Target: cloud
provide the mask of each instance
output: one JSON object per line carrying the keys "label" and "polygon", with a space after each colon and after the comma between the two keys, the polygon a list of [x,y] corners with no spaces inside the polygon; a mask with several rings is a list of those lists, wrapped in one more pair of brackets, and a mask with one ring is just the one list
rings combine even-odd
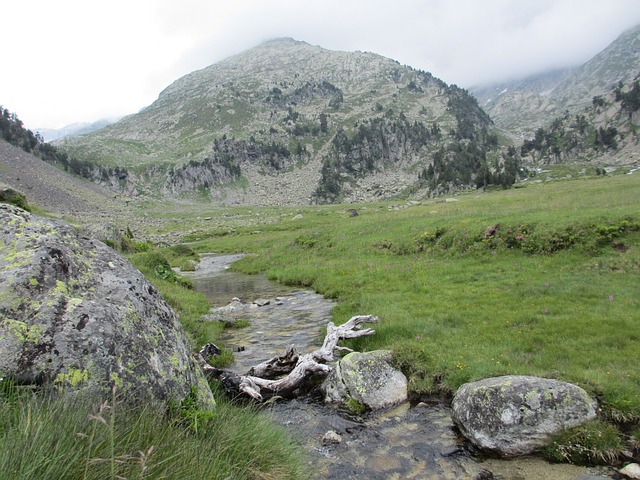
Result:
{"label": "cloud", "polygon": [[3,6],[3,32],[10,48],[3,48],[3,74],[0,78],[0,103],[17,113],[30,128],[62,125],[76,121],[92,121],[104,116],[132,113],[152,102],[163,89],[179,77],[275,37],[288,36],[333,50],[370,50],[433,74],[448,82],[468,87],[478,83],[522,76],[550,69],[581,64],[599,51],[626,29],[640,23],[640,3],[636,0],[399,0],[370,0],[365,3],[353,0],[324,0],[320,2],[245,0],[117,0],[90,2],[83,0],[33,0],[27,3],[11,2]]}

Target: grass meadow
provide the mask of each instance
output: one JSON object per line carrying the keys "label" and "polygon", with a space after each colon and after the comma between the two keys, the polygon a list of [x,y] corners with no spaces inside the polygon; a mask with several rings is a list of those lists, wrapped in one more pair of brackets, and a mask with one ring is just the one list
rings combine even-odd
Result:
{"label": "grass meadow", "polygon": [[[535,184],[520,189],[457,196],[454,201],[435,200],[397,210],[390,204],[313,207],[294,210],[256,232],[255,226],[239,227],[232,232],[203,232],[193,250],[200,251],[254,253],[235,264],[234,269],[248,273],[262,272],[281,283],[311,288],[338,301],[332,319],[341,323],[356,314],[373,314],[381,317],[374,336],[356,340],[353,347],[364,350],[390,348],[409,377],[411,391],[418,396],[451,395],[461,383],[504,374],[529,374],[576,382],[598,398],[608,417],[633,421],[640,419],[640,188],[637,175],[617,176]],[[351,218],[347,209],[355,206],[359,215]]]}

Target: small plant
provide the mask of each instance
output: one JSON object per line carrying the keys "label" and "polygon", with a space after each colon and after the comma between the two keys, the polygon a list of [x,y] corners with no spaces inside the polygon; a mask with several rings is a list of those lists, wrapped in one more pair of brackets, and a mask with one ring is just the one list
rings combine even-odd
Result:
{"label": "small plant", "polygon": [[195,261],[188,259],[186,259],[180,263],[178,267],[182,272],[193,271],[197,270],[196,269],[196,265],[197,265]]}
{"label": "small plant", "polygon": [[352,413],[358,415],[360,415],[366,412],[367,408],[366,406],[358,401],[351,397],[349,397],[346,404],[348,410]]}
{"label": "small plant", "polygon": [[232,322],[224,322],[224,328],[227,329],[238,329],[245,328],[251,325],[250,321],[246,319],[238,319]]}
{"label": "small plant", "polygon": [[223,368],[228,367],[234,362],[234,357],[233,353],[229,350],[223,348],[220,354],[213,356],[208,359],[208,363],[212,366],[218,368]]}
{"label": "small plant", "polygon": [[0,190],[0,203],[6,203],[14,205],[22,209],[27,211],[31,211],[31,208],[28,203],[25,196],[21,193],[15,190],[9,188],[7,189]]}
{"label": "small plant", "polygon": [[197,433],[203,428],[216,419],[217,415],[214,410],[204,410],[199,406],[197,401],[198,393],[197,388],[192,386],[190,390],[190,394],[178,404],[174,403],[170,404],[170,412],[179,423],[182,423],[195,433]]}
{"label": "small plant", "polygon": [[133,252],[137,253],[141,253],[150,251],[152,249],[152,245],[146,242],[142,241],[133,241],[132,245],[133,247]]}
{"label": "small plant", "polygon": [[576,428],[565,431],[555,436],[551,444],[544,449],[543,453],[550,459],[556,461],[567,461],[578,464],[612,464],[622,453],[624,447],[619,430],[613,425],[600,420],[594,420]]}

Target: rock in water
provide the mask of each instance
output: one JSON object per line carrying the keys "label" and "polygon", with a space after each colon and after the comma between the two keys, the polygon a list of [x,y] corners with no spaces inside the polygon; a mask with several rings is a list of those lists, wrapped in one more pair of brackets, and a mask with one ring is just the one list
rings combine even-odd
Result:
{"label": "rock in water", "polygon": [[196,391],[199,404],[205,407],[213,407],[214,401],[206,379],[192,357],[187,340],[175,314],[158,292],[129,262],[101,242],[80,235],[66,223],[39,217],[9,205],[0,206],[0,376],[11,376],[22,382],[44,383],[66,391],[105,395],[115,386],[119,395],[131,401],[181,401]]}
{"label": "rock in water", "polygon": [[483,380],[463,385],[457,392],[452,404],[452,417],[464,436],[479,448],[491,451],[505,457],[510,457],[528,454],[548,444],[552,436],[560,431],[578,426],[595,417],[596,402],[581,388],[575,385],[555,380],[526,376],[503,376]]}
{"label": "rock in water", "polygon": [[640,465],[636,464],[637,463],[633,463],[627,465],[623,468],[618,471],[627,478],[632,479],[640,479]]}
{"label": "rock in water", "polygon": [[370,409],[378,409],[387,407],[407,400],[407,380],[404,374],[390,365],[391,352],[383,350],[368,352],[356,352],[350,353],[340,360],[325,382],[323,387],[325,392],[325,400],[329,402],[342,402],[348,405],[350,399]]}

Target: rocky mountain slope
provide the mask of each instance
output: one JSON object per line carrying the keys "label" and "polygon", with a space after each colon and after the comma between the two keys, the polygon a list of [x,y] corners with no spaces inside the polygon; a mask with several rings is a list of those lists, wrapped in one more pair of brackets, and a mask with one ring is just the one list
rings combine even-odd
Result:
{"label": "rocky mountain slope", "polygon": [[427,73],[403,66],[393,60],[368,52],[336,52],[289,39],[276,39],[186,76],[166,88],[154,103],[142,111],[92,134],[65,140],[61,145],[71,156],[119,169],[119,179],[96,177],[96,181],[123,192],[174,198],[195,197],[223,204],[303,204],[331,201],[366,201],[411,191],[418,195],[431,195],[476,185],[478,177],[505,184],[513,183],[517,170],[512,159],[506,160],[490,119],[466,91],[449,85]]}
{"label": "rocky mountain slope", "polygon": [[127,214],[126,201],[113,192],[92,182],[70,175],[50,164],[22,150],[11,145],[4,140],[0,140],[0,188],[11,188],[21,192],[26,196],[28,202],[36,205],[60,217],[70,217],[76,219],[84,219],[88,223],[110,221],[114,218],[126,218]]}
{"label": "rocky mountain slope", "polygon": [[604,50],[578,68],[551,72],[516,81],[487,86],[471,88],[471,91],[496,125],[513,133],[515,137],[521,140],[531,136],[536,129],[548,124],[557,117],[564,115],[566,111],[575,114],[590,105],[594,96],[606,95],[620,82],[630,84],[640,72],[640,25],[625,32]]}
{"label": "rocky mountain slope", "polygon": [[588,161],[597,165],[597,174],[603,174],[607,171],[599,166],[626,166],[631,170],[636,170],[640,162],[640,136],[637,129],[640,124],[640,76],[635,81],[628,83],[621,83],[604,95],[595,95],[591,103],[574,114],[567,111],[544,127],[538,128],[532,138],[525,140],[521,148],[522,158],[529,164],[544,164]]}

